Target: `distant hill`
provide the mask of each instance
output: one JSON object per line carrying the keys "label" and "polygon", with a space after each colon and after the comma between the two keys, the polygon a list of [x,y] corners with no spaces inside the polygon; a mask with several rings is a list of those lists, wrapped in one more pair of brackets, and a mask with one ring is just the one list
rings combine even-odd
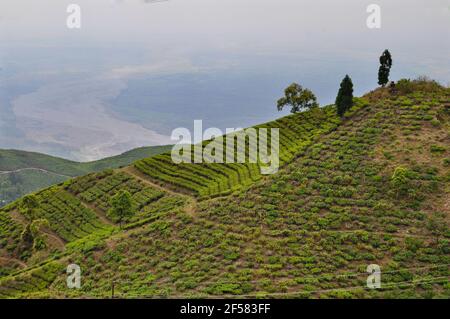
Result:
{"label": "distant hill", "polygon": [[[262,126],[280,128],[280,169],[276,174],[261,176],[255,167],[244,164],[174,164],[167,153],[137,161],[130,166],[83,175],[36,193],[37,208],[27,213],[22,210],[23,199],[19,199],[0,210],[0,298],[110,298],[113,282],[115,297],[128,298],[450,298],[449,273],[450,251],[450,90],[430,81],[404,82],[395,90],[380,88],[355,100],[354,107],[341,118],[337,118],[334,105],[294,114]],[[122,190],[131,193],[133,215],[120,225],[110,216],[111,198]],[[81,289],[68,289],[66,268],[71,263],[78,264],[82,273]],[[381,272],[381,287],[374,289],[367,287],[368,265],[378,265]],[[36,228],[33,237],[22,235],[34,223],[45,225]]]}
{"label": "distant hill", "polygon": [[39,153],[16,150],[0,150],[0,206],[8,203],[26,194],[64,181],[69,178],[103,170],[110,168],[115,168],[127,165],[139,159],[150,157],[170,150],[170,146],[152,146],[133,149],[120,155],[107,158],[96,161],[81,163],[68,160]]}

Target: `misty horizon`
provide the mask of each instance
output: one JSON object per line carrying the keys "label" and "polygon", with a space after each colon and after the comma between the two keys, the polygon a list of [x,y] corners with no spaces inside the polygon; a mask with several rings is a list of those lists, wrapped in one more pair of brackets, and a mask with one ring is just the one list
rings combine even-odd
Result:
{"label": "misty horizon", "polygon": [[41,152],[80,161],[89,161],[119,154],[136,147],[154,145],[171,144],[170,132],[178,127],[192,128],[194,119],[202,119],[206,125],[223,129],[230,127],[246,127],[287,115],[289,111],[277,112],[276,101],[289,83],[296,82],[314,91],[321,105],[333,103],[341,79],[349,73],[355,85],[355,94],[360,95],[377,87],[378,56],[388,47],[393,56],[392,80],[426,75],[448,86],[450,77],[450,63],[447,56],[450,51],[449,7],[447,1],[377,1],[382,9],[382,29],[368,29],[366,23],[368,3],[352,0],[337,4],[324,1],[188,0],[153,1],[129,0],[76,1],[82,9],[82,28],[74,30],[66,28],[67,6],[74,1],[42,0],[38,4],[23,0],[0,3],[0,148],[10,148]]}

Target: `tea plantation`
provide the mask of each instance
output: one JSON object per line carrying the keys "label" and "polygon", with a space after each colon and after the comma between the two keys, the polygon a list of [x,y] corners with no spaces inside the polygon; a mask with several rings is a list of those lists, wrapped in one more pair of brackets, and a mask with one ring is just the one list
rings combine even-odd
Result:
{"label": "tea plantation", "polygon": [[[45,248],[24,248],[22,235],[29,222],[19,200],[0,211],[0,298],[75,297],[110,298],[114,287],[114,296],[122,298],[191,298],[200,297],[261,298],[450,298],[450,89],[435,86],[418,86],[407,93],[378,89],[355,100],[354,106],[341,120],[332,106],[291,115],[259,126],[280,128],[281,168],[277,174],[262,176],[258,164],[174,164],[167,153],[136,162],[133,166],[82,176],[37,193],[39,204],[35,214],[49,223],[40,230]],[[134,214],[124,224],[115,223],[110,217],[112,197],[125,190],[132,198]],[[81,289],[68,289],[66,283],[66,267],[73,262],[82,268]],[[366,287],[367,267],[372,263],[381,267],[381,289],[370,289]]]}
{"label": "tea plantation", "polygon": [[[229,163],[225,165],[216,163],[206,163],[194,164],[189,163],[175,164],[172,160],[170,152],[135,162],[135,167],[154,181],[166,187],[171,187],[179,191],[184,191],[203,199],[221,195],[228,195],[246,185],[250,185],[261,178],[260,163],[253,164],[248,160],[244,163]],[[340,121],[332,107],[323,108],[295,114],[270,122],[253,127],[256,128],[267,128],[269,133],[271,128],[279,128],[280,161],[281,165],[289,162],[297,156],[308,146],[312,144],[315,138],[336,128]],[[246,139],[246,158],[249,159],[249,141]],[[226,138],[222,149],[226,150]],[[358,101],[358,106],[364,102]],[[235,151],[237,148],[237,142],[235,142]],[[270,141],[270,133],[267,139]],[[206,142],[203,147],[210,143]]]}

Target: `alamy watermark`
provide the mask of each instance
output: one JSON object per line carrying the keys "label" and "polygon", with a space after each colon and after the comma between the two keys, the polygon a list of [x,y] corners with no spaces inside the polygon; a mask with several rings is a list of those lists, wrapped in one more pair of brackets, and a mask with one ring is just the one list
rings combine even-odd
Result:
{"label": "alamy watermark", "polygon": [[66,12],[70,14],[67,18],[66,23],[67,28],[72,29],[80,29],[81,27],[81,9],[80,5],[76,4],[72,4],[68,5]]}
{"label": "alamy watermark", "polygon": [[[279,128],[249,128],[245,129],[237,128],[227,128],[224,134],[219,128],[208,128],[203,133],[203,127],[202,120],[195,120],[193,135],[188,128],[177,128],[172,132],[171,139],[177,142],[172,149],[171,158],[175,164],[186,163],[260,163],[261,174],[267,175],[276,173],[279,168]],[[201,142],[211,140],[204,144]]]}
{"label": "alamy watermark", "polygon": [[[67,18],[66,23],[67,28],[72,29],[81,29],[81,6],[78,4],[68,4],[66,11],[69,15]],[[380,5],[376,4],[371,4],[367,6],[366,11],[369,15],[366,20],[366,26],[370,29],[381,29],[381,9]],[[167,0],[147,0],[146,3],[158,2],[162,2]]]}
{"label": "alamy watermark", "polygon": [[81,287],[81,269],[79,265],[75,264],[69,264],[67,267],[66,271],[67,275],[66,282],[68,288],[71,289],[80,289]]}
{"label": "alamy watermark", "polygon": [[380,29],[381,27],[381,8],[379,5],[375,4],[371,4],[367,7],[366,12],[370,14],[369,15],[366,20],[366,24],[369,29]]}
{"label": "alamy watermark", "polygon": [[381,288],[381,269],[379,265],[375,264],[370,264],[369,266],[368,264],[366,271],[370,274],[367,278],[366,284],[369,289],[377,289]]}

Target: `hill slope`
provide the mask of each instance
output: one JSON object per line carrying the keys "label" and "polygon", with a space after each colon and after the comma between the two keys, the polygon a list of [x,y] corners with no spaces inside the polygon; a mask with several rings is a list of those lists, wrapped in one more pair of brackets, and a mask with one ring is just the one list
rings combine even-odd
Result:
{"label": "hill slope", "polygon": [[[450,90],[441,88],[425,89],[420,86],[407,95],[392,95],[383,88],[365,96],[347,117],[328,130],[320,130],[311,136],[292,136],[310,141],[303,149],[285,143],[281,152],[293,154],[277,174],[259,178],[254,182],[236,180],[238,187],[218,198],[204,198],[163,176],[147,175],[133,167],[83,176],[39,193],[40,204],[39,215],[49,220],[49,226],[40,232],[47,245],[41,250],[25,248],[19,234],[28,222],[15,203],[0,211],[0,297],[72,296],[105,297],[110,295],[112,280],[117,295],[124,297],[260,297],[333,297],[337,298],[374,297],[449,297],[450,255],[449,245],[450,187]],[[121,229],[106,217],[110,198],[121,189],[129,190],[133,195],[135,216]],[[74,262],[82,268],[82,289],[70,291],[65,284],[65,267]],[[382,269],[382,289],[366,289],[366,266],[377,263]],[[200,173],[201,166],[187,168],[189,173],[202,178],[204,186],[215,182],[218,178]],[[300,117],[291,115],[280,129],[312,124],[297,121]],[[186,180],[191,176],[183,175],[163,159],[165,171]]]}
{"label": "hill slope", "polygon": [[[186,192],[192,195],[204,199],[222,195],[228,195],[244,186],[252,184],[261,178],[261,163],[229,163],[225,165],[218,163],[209,164],[205,163],[194,164],[188,163],[176,164],[172,161],[170,153],[165,153],[152,157],[135,162],[134,167],[148,178],[155,182],[178,191]],[[333,107],[329,106],[324,108],[290,115],[274,121],[255,126],[254,128],[279,128],[280,160],[280,165],[284,165],[300,155],[302,151],[312,144],[315,138],[336,128],[340,121],[336,115]],[[363,102],[358,100],[354,109],[361,107]],[[247,139],[246,148],[246,157],[249,153],[249,143]],[[222,149],[226,150],[226,138]],[[270,142],[270,129],[267,138]],[[235,142],[235,152],[237,148],[237,142]],[[210,143],[205,142],[204,147]]]}
{"label": "hill slope", "polygon": [[171,146],[153,146],[151,147],[144,147],[131,150],[120,155],[91,162],[81,163],[38,153],[15,150],[0,150],[0,206],[12,201],[24,195],[49,186],[63,182],[69,178],[103,170],[110,168],[115,168],[127,165],[139,159],[148,157],[168,151]]}

